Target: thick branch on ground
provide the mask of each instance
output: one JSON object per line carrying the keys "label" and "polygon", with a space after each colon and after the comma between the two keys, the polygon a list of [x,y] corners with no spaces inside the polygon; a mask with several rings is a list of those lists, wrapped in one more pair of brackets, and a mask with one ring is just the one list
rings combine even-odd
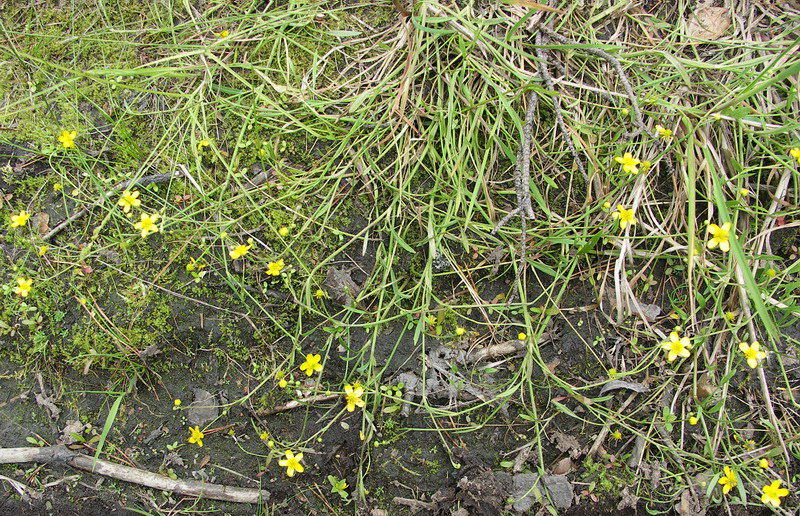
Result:
{"label": "thick branch on ground", "polygon": [[269,493],[265,490],[240,488],[191,480],[176,480],[151,472],[114,463],[99,459],[95,460],[91,457],[72,451],[61,445],[46,447],[0,448],[0,464],[22,463],[29,462],[45,464],[65,464],[75,468],[142,486],[183,495],[231,502],[256,504],[269,499]]}

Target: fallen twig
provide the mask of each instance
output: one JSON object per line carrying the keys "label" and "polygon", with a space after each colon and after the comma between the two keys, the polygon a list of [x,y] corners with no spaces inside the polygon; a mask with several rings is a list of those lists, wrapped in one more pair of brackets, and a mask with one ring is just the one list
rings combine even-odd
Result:
{"label": "fallen twig", "polygon": [[270,409],[260,410],[256,410],[255,413],[259,416],[265,416],[270,415],[304,406],[310,403],[322,402],[336,399],[341,396],[338,394],[332,394],[328,395],[318,395],[291,401],[283,405],[274,407]]}
{"label": "fallen twig", "polygon": [[0,448],[0,464],[20,463],[31,462],[45,464],[66,464],[74,468],[135,484],[188,496],[240,503],[256,504],[269,499],[269,492],[264,490],[241,488],[192,480],[173,479],[155,473],[94,458],[70,450],[62,445],[44,447]]}
{"label": "fallen twig", "polygon": [[[636,136],[641,132],[648,133],[646,128],[638,101],[633,91],[629,78],[623,69],[619,60],[610,54],[601,49],[582,46],[579,50],[602,59],[610,63],[615,70],[621,81],[633,108],[637,130],[627,135],[630,139]],[[540,23],[536,27],[548,36],[563,45],[570,45],[579,46],[578,43],[555,32],[551,29]]]}
{"label": "fallen twig", "polygon": [[141,178],[123,181],[112,187],[103,195],[102,199],[79,210],[53,228],[49,232],[42,236],[42,240],[48,241],[59,233],[70,224],[82,217],[94,208],[101,205],[104,201],[117,192],[133,185],[144,186],[151,184],[168,182],[174,178],[180,177],[182,173],[179,169],[174,172],[145,176]]}

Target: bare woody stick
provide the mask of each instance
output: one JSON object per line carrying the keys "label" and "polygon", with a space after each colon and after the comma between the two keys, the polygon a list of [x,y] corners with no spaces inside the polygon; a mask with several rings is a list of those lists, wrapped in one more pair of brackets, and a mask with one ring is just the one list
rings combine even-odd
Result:
{"label": "bare woody stick", "polygon": [[[633,108],[637,130],[633,133],[629,134],[628,137],[633,138],[641,132],[647,132],[636,96],[633,91],[629,78],[623,69],[619,60],[603,50],[595,48],[580,48],[581,51],[600,58],[610,63],[616,72],[620,79]],[[540,23],[537,28],[551,38],[564,45],[579,45],[578,43],[563,36],[562,36],[551,29]]]}
{"label": "bare woody stick", "polygon": [[240,488],[191,480],[174,480],[168,477],[147,471],[93,458],[68,449],[62,445],[44,447],[0,448],[0,464],[20,463],[31,462],[45,464],[65,464],[78,469],[143,486],[184,495],[230,502],[256,504],[269,499],[269,492],[257,489]]}
{"label": "bare woody stick", "polygon": [[74,213],[43,236],[41,240],[48,241],[73,222],[84,216],[91,210],[102,203],[106,199],[118,191],[134,185],[144,186],[155,183],[164,183],[181,176],[182,172],[179,170],[172,173],[168,173],[145,176],[141,178],[123,181],[112,187],[103,197],[100,201],[87,206]]}

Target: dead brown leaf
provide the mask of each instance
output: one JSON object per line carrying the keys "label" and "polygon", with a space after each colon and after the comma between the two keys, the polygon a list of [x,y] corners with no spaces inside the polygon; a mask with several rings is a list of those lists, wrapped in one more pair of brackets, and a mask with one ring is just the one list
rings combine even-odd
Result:
{"label": "dead brown leaf", "polygon": [[690,38],[700,39],[712,41],[719,39],[731,25],[731,18],[729,9],[721,7],[715,7],[699,6],[690,17],[687,32]]}
{"label": "dead brown leaf", "polygon": [[45,212],[40,212],[31,217],[31,225],[37,232],[41,236],[49,232],[49,215]]}
{"label": "dead brown leaf", "polygon": [[568,473],[573,467],[573,462],[569,456],[560,460],[553,468],[552,473],[556,475],[562,475]]}

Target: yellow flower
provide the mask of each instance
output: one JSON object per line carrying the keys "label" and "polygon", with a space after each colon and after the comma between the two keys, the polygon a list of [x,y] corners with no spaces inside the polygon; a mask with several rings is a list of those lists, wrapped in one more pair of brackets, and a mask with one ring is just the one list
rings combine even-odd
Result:
{"label": "yellow flower", "polygon": [[609,210],[611,207],[611,203],[607,201],[605,202],[604,202],[602,206],[604,210]]}
{"label": "yellow flower", "polygon": [[731,227],[731,222],[726,222],[720,227],[715,224],[709,224],[708,231],[713,237],[708,241],[707,245],[710,250],[718,246],[719,246],[720,250],[727,253],[730,249],[730,244],[729,240]]}
{"label": "yellow flower", "polygon": [[796,159],[799,164],[800,164],[800,147],[794,147],[796,148],[792,148],[789,152],[792,157]]}
{"label": "yellow flower", "polygon": [[348,412],[353,412],[356,406],[362,409],[365,405],[365,402],[362,398],[364,391],[363,387],[358,382],[353,385],[346,385],[344,388]]}
{"label": "yellow flower", "polygon": [[320,299],[326,296],[325,292],[321,289],[317,289],[314,294],[314,297],[318,299]]}
{"label": "yellow flower", "polygon": [[223,239],[227,238],[228,234],[226,231],[224,231],[220,233],[220,238]]}
{"label": "yellow flower", "polygon": [[737,486],[738,480],[736,473],[728,466],[724,466],[724,476],[719,479],[718,483],[723,486],[723,494],[727,494],[730,490]]}
{"label": "yellow flower", "polygon": [[78,136],[76,131],[71,131],[63,130],[58,138],[64,148],[71,148],[75,147],[74,139]]}
{"label": "yellow flower", "polygon": [[124,213],[129,213],[132,207],[139,207],[141,204],[141,200],[137,198],[140,194],[140,191],[135,191],[123,190],[122,196],[118,202],[118,205],[122,207]]}
{"label": "yellow flower", "polygon": [[282,237],[284,237],[288,236],[289,232],[289,230],[286,226],[282,227],[278,230],[278,234]]}
{"label": "yellow flower", "polygon": [[234,248],[230,249],[229,254],[232,259],[236,259],[240,258],[249,252],[253,244],[249,243],[247,245],[241,244]]}
{"label": "yellow flower", "polygon": [[174,402],[174,406],[176,407],[180,407],[182,403],[183,402],[179,399],[175,399]]}
{"label": "yellow flower", "polygon": [[693,426],[696,425],[699,421],[699,419],[695,416],[691,416],[689,419],[689,424]]}
{"label": "yellow flower", "polygon": [[11,219],[10,228],[20,227],[25,225],[31,216],[26,210],[22,210],[16,215],[11,214]]}
{"label": "yellow flower", "polygon": [[189,262],[185,267],[187,271],[201,270],[207,266],[202,260],[196,260],[192,257],[190,257]]}
{"label": "yellow flower", "polygon": [[735,321],[736,317],[736,315],[734,312],[730,311],[729,311],[725,313],[725,318],[730,322],[731,322]]}
{"label": "yellow flower", "polygon": [[607,373],[608,373],[608,376],[614,378],[612,377],[616,376],[617,372],[616,368],[610,368]]}
{"label": "yellow flower", "polygon": [[668,354],[667,360],[672,363],[679,356],[686,358],[690,357],[690,351],[692,346],[688,337],[680,337],[676,331],[672,331],[669,336],[669,340],[662,343],[662,349],[667,350]]}
{"label": "yellow flower", "polygon": [[198,143],[197,148],[199,152],[203,152],[205,147],[210,147],[211,143],[208,139],[203,139]]}
{"label": "yellow flower", "polygon": [[198,446],[203,447],[203,443],[202,441],[204,437],[204,433],[199,430],[199,425],[194,427],[189,427],[190,435],[188,442],[194,444],[195,442]]}
{"label": "yellow flower", "polygon": [[269,432],[265,430],[259,434],[259,438],[262,440],[267,440],[269,437]]}
{"label": "yellow flower", "polygon": [[622,205],[618,205],[617,212],[613,213],[612,216],[615,220],[619,220],[621,230],[623,230],[629,225],[635,225],[637,222],[635,218],[634,211],[633,209],[627,209]]}
{"label": "yellow flower", "polygon": [[457,336],[461,336],[465,334],[466,330],[465,329],[461,327],[457,327],[455,331],[455,333]]}
{"label": "yellow flower", "polygon": [[159,217],[157,213],[150,215],[142,213],[140,222],[138,222],[134,225],[134,229],[141,230],[141,234],[142,238],[146,238],[150,233],[155,233],[159,232],[159,227],[155,224]]}
{"label": "yellow flower", "polygon": [[741,188],[739,191],[740,196],[745,197],[749,196],[750,192],[749,190],[745,188]]}
{"label": "yellow flower", "polygon": [[53,186],[54,193],[62,190],[63,189],[63,185],[60,183],[54,183]]}
{"label": "yellow flower", "polygon": [[40,256],[44,256],[49,249],[49,247],[45,245],[43,245],[38,248],[37,253]]}
{"label": "yellow flower", "polygon": [[640,164],[640,161],[632,156],[631,152],[626,152],[623,156],[619,157],[615,157],[615,161],[621,164],[625,173],[629,173],[635,175],[639,173],[638,165]]}
{"label": "yellow flower", "polygon": [[761,458],[759,462],[759,467],[761,467],[763,469],[768,469],[769,467],[769,463],[768,459],[764,458]]}
{"label": "yellow flower", "polygon": [[666,140],[667,140],[671,139],[673,134],[672,130],[668,129],[665,128],[660,125],[657,124],[655,127],[656,131],[661,139]]}
{"label": "yellow flower", "polygon": [[762,502],[768,505],[772,505],[774,508],[778,508],[781,503],[780,497],[788,496],[789,492],[788,489],[780,488],[781,480],[775,480],[769,485],[762,488],[764,493],[762,496]]}
{"label": "yellow flower", "polygon": [[13,289],[14,293],[24,298],[26,298],[31,290],[32,283],[33,279],[17,278],[18,286]]}
{"label": "yellow flower", "polygon": [[281,272],[285,267],[284,259],[281,259],[276,262],[268,262],[268,269],[265,274],[276,276],[280,276]]}
{"label": "yellow flower", "polygon": [[753,369],[757,368],[760,361],[761,361],[768,356],[765,352],[760,350],[760,344],[756,341],[750,345],[746,342],[742,342],[739,344],[739,348],[744,354],[746,358],[748,366]]}
{"label": "yellow flower", "polygon": [[278,383],[278,384],[280,388],[284,388],[288,385],[288,381],[286,379],[282,378],[281,378]]}
{"label": "yellow flower", "polygon": [[322,357],[318,354],[307,354],[306,359],[304,363],[300,365],[300,370],[306,372],[307,376],[312,376],[314,372],[322,371],[323,367],[320,363]]}
{"label": "yellow flower", "polygon": [[220,32],[214,34],[217,36],[221,39],[223,39],[227,38],[230,34],[231,33],[227,30],[223,30]]}
{"label": "yellow flower", "polygon": [[518,340],[523,341],[527,339],[527,337],[526,333],[522,332],[521,331],[518,335]]}
{"label": "yellow flower", "polygon": [[611,437],[617,441],[622,439],[622,434],[619,430],[615,430],[615,431],[611,433]]}
{"label": "yellow flower", "polygon": [[299,461],[303,459],[303,454],[299,453],[295,456],[292,451],[287,450],[285,453],[286,459],[279,460],[279,466],[287,468],[287,476],[292,477],[295,472],[301,473],[305,470]]}

